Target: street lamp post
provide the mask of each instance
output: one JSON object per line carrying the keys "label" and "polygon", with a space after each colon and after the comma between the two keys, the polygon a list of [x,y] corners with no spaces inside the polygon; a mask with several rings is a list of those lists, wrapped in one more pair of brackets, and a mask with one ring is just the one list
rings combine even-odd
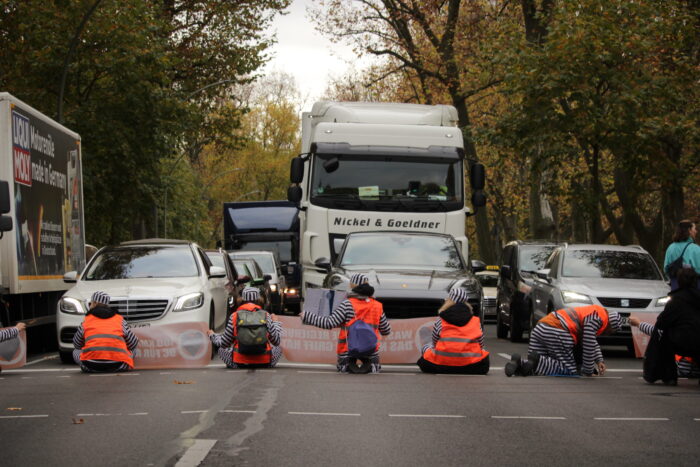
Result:
{"label": "street lamp post", "polygon": [[249,195],[257,193],[260,193],[260,190],[255,190],[245,193],[234,200],[234,202],[236,202],[244,198]]}

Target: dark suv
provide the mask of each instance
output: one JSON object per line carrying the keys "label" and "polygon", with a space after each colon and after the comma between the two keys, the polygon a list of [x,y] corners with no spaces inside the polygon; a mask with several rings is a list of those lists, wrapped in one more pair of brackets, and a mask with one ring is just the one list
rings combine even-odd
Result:
{"label": "dark suv", "polygon": [[508,338],[510,333],[510,340],[515,343],[522,339],[523,332],[529,330],[532,305],[530,293],[536,277],[535,272],[543,267],[550,254],[560,244],[544,241],[526,241],[517,240],[507,243],[503,249],[498,283],[496,311],[497,331],[497,338]]}

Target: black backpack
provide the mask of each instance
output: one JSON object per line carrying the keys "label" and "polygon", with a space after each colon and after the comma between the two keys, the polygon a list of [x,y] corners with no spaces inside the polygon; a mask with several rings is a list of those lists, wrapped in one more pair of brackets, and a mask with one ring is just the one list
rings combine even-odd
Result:
{"label": "black backpack", "polygon": [[266,352],[268,339],[267,338],[266,312],[260,308],[253,311],[243,310],[237,310],[237,331],[238,349],[239,353],[246,355],[258,355]]}
{"label": "black backpack", "polygon": [[670,278],[675,278],[680,270],[683,268],[683,257],[684,253],[688,247],[692,242],[688,242],[683,249],[679,257],[670,263],[666,266],[665,270],[669,277]]}

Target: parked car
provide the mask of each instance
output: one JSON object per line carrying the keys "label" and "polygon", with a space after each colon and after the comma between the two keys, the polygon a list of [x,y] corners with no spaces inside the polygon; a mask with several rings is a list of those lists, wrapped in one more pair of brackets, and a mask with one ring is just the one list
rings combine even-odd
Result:
{"label": "parked car", "polygon": [[57,306],[56,316],[59,352],[62,362],[72,362],[73,336],[84,318],[90,299],[94,291],[104,291],[111,296],[110,307],[115,308],[129,322],[149,322],[153,325],[183,322],[204,322],[212,329],[223,329],[227,315],[227,294],[225,286],[227,279],[226,269],[212,265],[210,259],[196,243],[179,240],[149,239],[125,242],[115,246],[102,248],[95,254],[82,273],[69,272],[64,275],[64,281],[76,284],[64,293]]}
{"label": "parked car", "polygon": [[366,232],[348,234],[334,264],[324,257],[316,261],[317,266],[328,271],[322,287],[339,290],[348,290],[350,275],[359,272],[366,273],[375,289],[375,296],[382,304],[388,318],[405,318],[435,316],[451,288],[462,287],[468,292],[469,301],[475,313],[481,317],[482,289],[470,268],[461,255],[453,236],[442,234],[395,232]]}
{"label": "parked car", "polygon": [[484,321],[486,322],[490,321],[492,322],[496,320],[497,287],[499,278],[498,266],[487,266],[485,270],[479,271],[474,274],[481,284],[483,292],[483,296],[482,305]]}
{"label": "parked car", "polygon": [[515,240],[506,244],[503,249],[499,275],[496,306],[497,338],[509,338],[514,342],[520,341],[524,331],[530,330],[530,319],[532,307],[530,291],[536,277],[535,272],[543,267],[547,259],[558,244],[553,242]]}
{"label": "parked car", "polygon": [[583,244],[569,245],[565,244],[556,248],[545,264],[543,269],[539,270],[532,290],[533,300],[533,310],[531,322],[535,322],[551,312],[562,308],[596,304],[617,312],[623,317],[623,327],[621,331],[611,336],[601,336],[601,343],[624,344],[632,348],[631,331],[626,319],[633,312],[661,312],[668,301],[670,288],[663,274],[651,255],[639,246],[624,246]]}
{"label": "parked car", "polygon": [[231,252],[226,252],[232,260],[239,274],[247,276],[251,279],[247,281],[239,281],[239,293],[244,287],[248,285],[256,287],[260,290],[260,295],[263,301],[263,309],[270,310],[271,306],[271,302],[270,298],[272,293],[269,285],[270,276],[263,273],[262,269],[254,259],[250,258],[236,258],[231,255]]}
{"label": "parked car", "polygon": [[235,259],[252,259],[256,261],[262,270],[263,274],[270,276],[269,282],[270,294],[270,312],[279,313],[283,312],[285,308],[284,293],[286,286],[285,276],[283,275],[279,259],[272,251],[230,251],[230,256]]}

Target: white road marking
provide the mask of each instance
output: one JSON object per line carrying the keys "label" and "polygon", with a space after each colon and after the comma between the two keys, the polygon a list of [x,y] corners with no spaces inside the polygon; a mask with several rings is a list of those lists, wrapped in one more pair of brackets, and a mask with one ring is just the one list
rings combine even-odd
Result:
{"label": "white road marking", "polygon": [[498,353],[498,355],[507,360],[509,360],[511,359],[511,355],[504,353]]}
{"label": "white road marking", "polygon": [[564,417],[560,417],[538,416],[491,416],[491,418],[496,419],[522,419],[545,420],[566,420],[566,418]]}
{"label": "white road marking", "polygon": [[56,377],[60,378],[70,378],[73,376],[67,375],[60,375]]}
{"label": "white road marking", "polygon": [[167,375],[172,374],[174,373],[172,372],[161,372],[158,374],[164,375],[169,374]]}
{"label": "white road marking", "polygon": [[324,371],[304,370],[297,370],[297,373],[304,374],[334,374],[338,372],[336,371]]}
{"label": "white road marking", "polygon": [[189,414],[202,413],[206,413],[209,411],[205,410],[192,410],[190,411],[182,411],[179,413],[184,414]]}
{"label": "white road marking", "polygon": [[138,413],[130,413],[127,415],[134,416],[143,416],[148,415],[148,412],[140,412]]}
{"label": "white road marking", "polygon": [[700,418],[694,418],[694,421],[700,421]]}
{"label": "white road marking", "polygon": [[43,361],[49,360],[52,360],[58,358],[58,356],[56,355],[51,355],[53,356],[49,356],[37,359],[37,360],[30,361],[25,363],[25,367],[26,366],[32,365]]}
{"label": "white road marking", "polygon": [[217,441],[218,440],[209,440],[195,439],[193,444],[185,453],[175,465],[178,467],[196,467],[204,460]]}
{"label": "white road marking", "polygon": [[466,418],[466,415],[462,415],[428,414],[388,414],[389,417],[394,417],[417,418]]}
{"label": "white road marking", "polygon": [[7,419],[26,418],[46,418],[50,416],[47,414],[40,414],[38,415],[22,415],[4,416],[0,416],[0,419]]}
{"label": "white road marking", "polygon": [[25,376],[21,377],[21,379],[33,379],[36,377],[30,376]]}
{"label": "white road marking", "polygon": [[80,414],[76,414],[76,416],[81,416],[85,417],[90,416],[100,417],[116,415],[122,415],[120,414],[115,414],[97,413],[78,413]]}
{"label": "white road marking", "polygon": [[219,413],[245,413],[254,414],[257,412],[253,410],[220,410]]}
{"label": "white road marking", "polygon": [[356,413],[331,413],[309,412],[288,412],[288,414],[293,415],[308,415],[329,416],[359,416],[362,414]]}
{"label": "white road marking", "polygon": [[651,418],[639,417],[635,418],[631,417],[622,417],[618,418],[610,417],[598,417],[593,420],[608,421],[669,421],[669,418]]}

